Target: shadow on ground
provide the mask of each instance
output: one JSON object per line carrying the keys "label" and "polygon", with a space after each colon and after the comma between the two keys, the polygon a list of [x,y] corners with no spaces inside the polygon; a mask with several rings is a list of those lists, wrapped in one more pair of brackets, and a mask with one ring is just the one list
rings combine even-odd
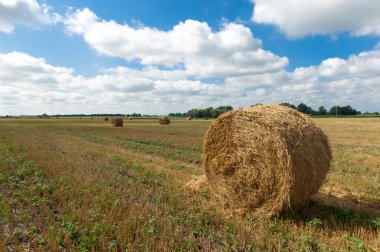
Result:
{"label": "shadow on ground", "polygon": [[336,196],[326,193],[316,193],[306,207],[294,214],[285,214],[284,218],[288,219],[292,219],[300,225],[304,225],[314,219],[318,219],[322,222],[324,226],[334,229],[341,230],[350,230],[358,228],[362,228],[368,230],[372,230],[375,232],[380,232],[380,201],[366,201],[349,195],[343,196]]}

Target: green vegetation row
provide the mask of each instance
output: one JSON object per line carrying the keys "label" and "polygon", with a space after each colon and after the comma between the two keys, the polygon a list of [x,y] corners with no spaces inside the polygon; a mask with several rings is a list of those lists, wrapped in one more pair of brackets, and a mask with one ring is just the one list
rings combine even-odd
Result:
{"label": "green vegetation row", "polygon": [[[317,110],[315,110],[303,103],[301,103],[297,106],[287,102],[279,104],[281,105],[289,107],[297,110],[301,112],[309,115],[318,116],[346,116],[361,115],[362,113],[353,108],[349,105],[343,106],[334,106],[327,110],[324,106],[320,106]],[[181,117],[204,118],[217,118],[221,114],[228,111],[232,110],[234,108],[231,106],[220,106],[216,108],[210,107],[203,109],[192,109],[185,113],[170,113],[169,116],[174,117]],[[376,112],[372,114],[377,117],[380,113]],[[365,113],[365,115],[370,115],[369,113]],[[255,105],[261,105],[260,103]]]}
{"label": "green vegetation row", "polygon": [[[297,106],[287,102],[283,102],[285,103],[280,103],[280,105],[286,106],[297,110],[301,112],[309,115],[325,117],[334,116],[336,117],[341,116],[352,116],[361,115],[367,117],[379,116],[379,112],[375,112],[371,113],[367,112],[363,113],[355,109],[349,105],[343,106],[334,106],[327,110],[325,106],[321,106],[316,110],[303,103],[298,104]],[[198,118],[217,118],[221,114],[234,109],[232,106],[226,105],[228,106],[210,107],[202,109],[196,108],[191,109],[187,112],[181,113],[169,113],[168,116],[170,117],[187,118],[185,117]],[[44,114],[40,115],[28,116],[20,116],[23,117],[28,117],[33,118],[37,117],[42,118],[48,118],[52,117],[61,118],[75,118],[102,117],[127,117],[143,119],[155,119],[161,117],[158,115],[143,115],[140,113],[123,114],[119,113],[114,114],[110,113],[105,113],[101,114],[69,114],[63,115],[59,114],[51,115]],[[15,116],[0,116],[0,118],[11,118]],[[259,104],[255,104],[254,106]]]}

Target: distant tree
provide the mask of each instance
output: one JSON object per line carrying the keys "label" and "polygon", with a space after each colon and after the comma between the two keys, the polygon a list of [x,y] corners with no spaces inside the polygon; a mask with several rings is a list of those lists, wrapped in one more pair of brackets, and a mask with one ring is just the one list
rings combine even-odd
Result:
{"label": "distant tree", "polygon": [[306,114],[315,114],[314,110],[310,107],[303,103],[300,103],[297,107],[297,109],[298,111],[303,113]]}
{"label": "distant tree", "polygon": [[330,108],[329,113],[331,115],[339,115],[339,113],[340,107],[338,106],[334,106]]}
{"label": "distant tree", "polygon": [[224,113],[222,112],[224,111],[218,108],[214,109],[212,112],[212,116],[211,117],[213,118],[217,118],[220,114]]}
{"label": "distant tree", "polygon": [[216,118],[220,115],[228,111],[234,110],[233,109],[233,107],[231,106],[220,106],[216,108],[212,111],[212,117],[214,118]]}
{"label": "distant tree", "polygon": [[228,111],[233,110],[233,107],[231,106],[220,106],[216,109],[218,109],[222,111]]}
{"label": "distant tree", "polygon": [[233,107],[231,106],[220,106],[216,108],[210,107],[203,109],[192,109],[188,111],[185,115],[194,118],[215,118],[219,116],[221,114],[225,112],[233,109]]}
{"label": "distant tree", "polygon": [[361,114],[361,112],[354,109],[351,106],[347,105],[345,106],[341,106],[343,107],[338,106],[334,106],[330,109],[329,114],[334,115],[357,115]]}
{"label": "distant tree", "polygon": [[283,103],[281,103],[278,105],[286,106],[290,108],[296,109],[298,108],[294,105],[287,102]]}
{"label": "distant tree", "polygon": [[214,111],[213,107],[209,107],[205,109],[204,108],[203,117],[205,117],[212,118],[213,116],[213,109]]}
{"label": "distant tree", "polygon": [[168,116],[171,117],[186,117],[187,115],[187,113],[169,113]]}
{"label": "distant tree", "polygon": [[326,115],[327,113],[327,111],[324,106],[320,106],[318,109],[318,115]]}
{"label": "distant tree", "polygon": [[343,115],[349,115],[353,114],[354,111],[356,115],[356,111],[351,108],[352,107],[348,105],[346,106],[340,107],[340,114]]}
{"label": "distant tree", "polygon": [[189,117],[196,118],[200,118],[200,114],[199,109],[192,109],[190,110],[189,110],[187,114],[188,114]]}

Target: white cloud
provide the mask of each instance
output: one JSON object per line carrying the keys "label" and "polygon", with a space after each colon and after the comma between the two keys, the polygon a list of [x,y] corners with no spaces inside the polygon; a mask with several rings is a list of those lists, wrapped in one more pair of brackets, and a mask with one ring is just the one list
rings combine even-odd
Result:
{"label": "white cloud", "polygon": [[249,28],[239,24],[231,23],[224,24],[219,31],[213,32],[207,23],[191,20],[187,20],[178,24],[168,31],[164,31],[153,28],[141,26],[137,28],[131,27],[127,24],[120,25],[114,21],[101,20],[92,12],[88,9],[83,9],[67,15],[65,22],[68,32],[75,34],[82,35],[85,41],[100,54],[123,58],[129,61],[137,59],[144,65],[163,65],[176,68],[182,67],[186,70],[186,74],[201,77],[220,76],[233,76],[277,71],[287,66],[288,58],[278,56],[261,48],[261,41],[255,38]]}
{"label": "white cloud", "polygon": [[[313,66],[305,68],[298,68],[291,72],[284,72],[256,77],[251,81],[256,82],[263,81],[267,86],[272,87],[269,101],[280,102],[286,100],[296,103],[304,102],[315,107],[322,105],[328,106],[339,105],[351,105],[363,110],[380,110],[380,77],[378,69],[380,62],[380,50],[374,50],[350,56],[347,60],[335,58],[327,59],[317,66]],[[264,102],[266,100],[255,97]]]}
{"label": "white cloud", "polygon": [[0,31],[8,33],[13,32],[14,26],[18,24],[26,26],[36,27],[44,25],[53,24],[60,20],[60,15],[51,12],[51,8],[45,4],[40,5],[36,0],[0,0]]}
{"label": "white cloud", "polygon": [[17,114],[68,113],[136,112],[147,113],[167,113],[169,108],[180,111],[193,106],[207,106],[211,100],[218,101],[220,93],[227,93],[216,85],[203,83],[197,80],[188,80],[181,70],[175,70],[169,71],[151,67],[139,70],[122,67],[107,69],[95,76],[87,78],[76,74],[73,69],[49,65],[43,58],[36,58],[21,52],[13,52],[0,55],[0,116],[10,113]]}
{"label": "white cloud", "polygon": [[377,67],[380,63],[380,50],[374,50],[351,56],[347,59],[339,59],[335,58],[327,59],[319,65],[303,68],[298,68],[291,72],[283,70],[275,72],[227,77],[223,83],[205,83],[202,79],[194,80],[187,75],[185,70],[161,70],[157,67],[151,66],[141,69],[132,69],[124,67],[105,69],[97,75],[92,77],[85,77],[75,74],[73,69],[49,65],[43,58],[36,58],[20,52],[13,52],[5,54],[0,54],[0,116],[11,112],[15,114],[70,113],[130,113],[135,112],[157,114],[163,114],[171,112],[186,112],[189,108],[225,105],[231,105],[235,107],[246,106],[258,103],[277,103],[287,101],[296,104],[303,102],[315,108],[324,104],[327,108],[336,105],[350,105],[357,109],[364,111],[380,111],[380,78]]}
{"label": "white cloud", "polygon": [[275,25],[290,38],[297,38],[312,35],[332,35],[342,32],[347,32],[355,36],[372,35],[380,36],[380,1],[372,0],[291,0],[286,1],[280,0],[251,0],[255,5],[252,20],[258,23]]}
{"label": "white cloud", "polygon": [[346,60],[341,59],[337,58],[331,58],[323,61],[319,69],[320,74],[324,77],[328,77],[336,79],[341,78],[346,78],[349,76],[355,76],[355,78],[364,78],[362,79],[378,77],[379,76],[380,54],[380,50],[374,50],[369,52],[363,52],[357,55],[352,55]]}
{"label": "white cloud", "polygon": [[18,52],[13,52],[6,54],[0,54],[0,85],[13,86],[15,82],[20,89],[38,89],[44,86],[44,89],[66,91],[80,87],[81,79],[73,77],[73,69],[61,67],[57,67],[47,64],[43,58],[35,58],[26,54]]}
{"label": "white cloud", "polygon": [[285,70],[288,60],[263,49],[260,40],[256,39],[248,28],[240,24],[230,23],[222,25],[219,31],[214,31],[205,23],[192,20],[188,20],[175,26],[167,31],[141,26],[135,28],[112,21],[101,20],[87,8],[67,15],[65,22],[66,27],[69,32],[83,36],[84,40],[99,53],[128,60],[138,60],[141,64],[139,70],[120,66],[101,70],[97,75],[90,77],[78,76],[72,68],[49,65],[44,58],[37,58],[20,52],[0,53],[0,115],[5,115],[12,111],[16,114],[69,113],[130,113],[134,112],[154,114],[162,114],[172,112],[184,112],[191,108],[211,106],[230,105],[237,107],[260,103],[278,103],[287,101],[296,104],[303,102],[315,108],[319,106],[350,105],[357,109],[375,111],[380,109],[380,78],[378,68],[380,64],[380,50],[376,49],[351,56],[347,59],[329,58],[314,66],[298,68],[291,72]]}

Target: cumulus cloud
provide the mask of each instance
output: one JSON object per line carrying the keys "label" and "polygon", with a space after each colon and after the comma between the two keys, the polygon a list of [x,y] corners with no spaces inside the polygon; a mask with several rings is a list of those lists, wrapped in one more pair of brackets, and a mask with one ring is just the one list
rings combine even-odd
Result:
{"label": "cumulus cloud", "polygon": [[207,83],[201,79],[192,79],[187,76],[185,70],[163,70],[155,66],[151,66],[141,69],[134,69],[123,67],[104,69],[95,76],[91,77],[84,77],[76,74],[73,69],[50,65],[42,58],[38,58],[19,52],[0,54],[0,114],[5,115],[11,111],[15,114],[70,113],[108,113],[112,112],[129,113],[135,112],[157,114],[163,114],[171,112],[184,112],[191,108],[208,106],[231,105],[235,107],[246,106],[257,103],[278,103],[287,101],[296,104],[303,102],[315,108],[322,105],[329,107],[336,105],[350,105],[360,110],[378,111],[380,107],[380,78],[377,67],[380,63],[380,50],[374,50],[351,56],[347,59],[330,58],[315,66],[298,68],[291,72],[287,72],[283,69],[275,72],[227,77],[222,83]]}
{"label": "cumulus cloud", "polygon": [[135,29],[127,24],[119,24],[114,21],[100,20],[90,9],[83,9],[67,15],[65,22],[67,30],[71,33],[83,36],[85,41],[100,54],[122,58],[128,61],[138,59],[142,65],[162,65],[176,68],[183,67],[188,75],[198,76],[202,77],[253,74],[276,71],[287,66],[288,58],[278,56],[261,48],[261,41],[255,38],[249,28],[240,24],[230,23],[224,24],[219,31],[213,31],[206,23],[193,20],[187,20],[178,24],[168,31],[164,31],[153,28],[141,26]]}
{"label": "cumulus cloud", "polygon": [[213,31],[207,23],[190,20],[180,23],[167,31],[159,30],[141,25],[137,28],[111,21],[100,20],[91,10],[85,9],[69,13],[65,19],[65,25],[68,32],[82,36],[87,43],[99,53],[113,57],[119,57],[128,61],[137,60],[142,64],[136,69],[120,66],[100,70],[95,76],[85,77],[77,74],[70,68],[50,65],[44,58],[37,58],[21,52],[0,53],[0,114],[6,114],[13,110],[15,114],[69,113],[129,113],[136,112],[154,114],[163,114],[171,112],[184,112],[190,108],[211,106],[230,105],[235,107],[246,106],[257,103],[278,103],[287,101],[296,104],[303,102],[315,108],[322,105],[328,106],[349,104],[360,110],[379,110],[380,102],[380,79],[378,68],[380,64],[380,50],[376,49],[351,56],[347,59],[329,58],[314,66],[298,68],[290,72],[285,69],[289,61],[263,49],[260,40],[256,39],[248,28],[240,24],[230,23],[223,24],[219,31]]}
{"label": "cumulus cloud", "polygon": [[[11,111],[16,114],[68,113],[122,112],[163,113],[170,109],[184,109],[194,105],[201,106],[206,106],[210,100],[217,100],[220,93],[226,92],[214,84],[207,84],[197,80],[188,80],[181,70],[161,70],[155,67],[148,67],[141,70],[119,67],[108,69],[103,69],[98,75],[91,77],[85,77],[75,74],[74,70],[70,68],[49,65],[43,58],[36,58],[21,52],[13,52],[0,55],[0,114],[7,114]],[[209,97],[205,99],[207,92]]]}
{"label": "cumulus cloud", "polygon": [[[364,110],[379,110],[380,102],[380,84],[379,86],[380,77],[377,70],[380,63],[380,50],[372,50],[374,51],[363,52],[357,55],[353,55],[346,59],[331,58],[323,61],[320,65],[303,68],[298,68],[291,72],[282,71],[275,74],[256,76],[250,81],[266,83],[271,91],[269,95],[271,101],[277,102],[284,101],[287,96],[289,100],[295,103],[305,102],[315,107],[322,105],[330,106],[350,104]],[[254,95],[251,96],[263,102],[266,100]]]}
{"label": "cumulus cloud", "polygon": [[16,87],[13,85],[17,84],[17,87],[21,89],[37,89],[43,88],[46,90],[53,90],[68,91],[81,85],[81,79],[73,77],[73,69],[70,68],[58,67],[47,64],[43,58],[36,58],[26,54],[18,52],[13,52],[6,54],[0,54],[0,83],[3,88],[5,86]]}
{"label": "cumulus cloud", "polygon": [[51,8],[45,4],[40,4],[35,0],[0,0],[0,31],[8,33],[13,32],[15,25],[19,24],[20,25],[36,27],[44,25],[53,24],[60,20],[60,15],[51,12]]}
{"label": "cumulus cloud", "polygon": [[324,1],[316,0],[290,0],[286,1],[278,0],[252,0],[255,5],[252,20],[258,23],[275,25],[290,38],[297,38],[312,35],[325,35],[334,34],[342,32],[347,32],[355,36],[372,35],[380,36],[380,1],[364,0],[360,1],[354,0],[328,0]]}

